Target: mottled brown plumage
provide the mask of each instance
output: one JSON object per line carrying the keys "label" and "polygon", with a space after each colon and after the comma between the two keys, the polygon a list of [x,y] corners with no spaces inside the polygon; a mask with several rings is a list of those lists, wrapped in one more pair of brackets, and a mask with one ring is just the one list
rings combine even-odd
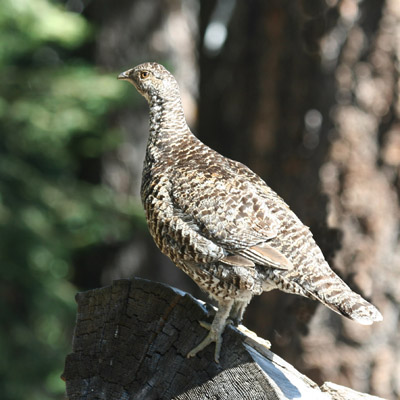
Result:
{"label": "mottled brown plumage", "polygon": [[193,356],[212,342],[216,342],[215,358],[218,362],[222,340],[221,336],[228,318],[237,323],[241,320],[245,309],[253,295],[277,288],[285,292],[297,294],[318,300],[333,310],[362,324],[370,324],[383,318],[376,308],[350,289],[330,268],[309,231],[276,193],[270,189],[264,181],[243,164],[224,157],[199,141],[191,132],[186,123],[176,80],[164,67],[156,63],[144,63],[121,74],[118,78],[130,81],[148,101],[150,108],[150,131],[143,171],[141,193],[150,232],[161,251],[186,273],[206,292],[218,302],[219,307],[206,338],[187,355]]}

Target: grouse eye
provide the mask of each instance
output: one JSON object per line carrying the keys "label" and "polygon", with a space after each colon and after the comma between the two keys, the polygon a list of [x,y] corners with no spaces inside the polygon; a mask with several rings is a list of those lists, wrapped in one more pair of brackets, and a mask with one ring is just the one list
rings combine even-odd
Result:
{"label": "grouse eye", "polygon": [[147,71],[141,71],[140,73],[140,77],[141,79],[145,79],[149,76],[149,72]]}

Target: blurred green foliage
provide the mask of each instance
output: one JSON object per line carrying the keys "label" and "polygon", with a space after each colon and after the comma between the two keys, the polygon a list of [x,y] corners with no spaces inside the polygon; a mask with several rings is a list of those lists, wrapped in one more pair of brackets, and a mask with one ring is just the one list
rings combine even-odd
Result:
{"label": "blurred green foliage", "polygon": [[65,387],[60,378],[66,356],[71,348],[72,328],[76,310],[74,296],[77,290],[68,280],[74,272],[71,263],[74,252],[87,246],[125,239],[132,228],[132,221],[140,219],[136,204],[120,198],[105,186],[78,178],[82,159],[97,158],[118,144],[118,133],[109,128],[107,117],[126,97],[126,86],[117,81],[115,75],[100,74],[95,68],[77,57],[79,48],[91,38],[91,28],[83,16],[65,11],[62,7],[48,0],[2,0],[0,11],[0,160],[0,353],[0,396],[2,400],[63,398]]}

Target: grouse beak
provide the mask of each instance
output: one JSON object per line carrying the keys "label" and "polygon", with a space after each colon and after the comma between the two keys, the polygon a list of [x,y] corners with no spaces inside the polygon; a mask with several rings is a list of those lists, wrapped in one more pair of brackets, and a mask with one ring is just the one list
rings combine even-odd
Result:
{"label": "grouse beak", "polygon": [[126,71],[125,71],[118,75],[117,79],[120,80],[129,80],[130,78],[129,79],[129,74],[131,71],[132,70],[128,70]]}

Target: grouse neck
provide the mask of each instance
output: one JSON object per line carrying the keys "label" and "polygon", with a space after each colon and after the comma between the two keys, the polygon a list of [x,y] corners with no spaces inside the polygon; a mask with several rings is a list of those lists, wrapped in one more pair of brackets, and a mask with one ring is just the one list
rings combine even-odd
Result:
{"label": "grouse neck", "polygon": [[150,111],[150,131],[149,142],[155,145],[162,145],[165,143],[173,141],[175,143],[185,139],[188,135],[192,135],[186,121],[180,97],[177,96],[172,99],[163,99],[155,96],[149,101]]}

